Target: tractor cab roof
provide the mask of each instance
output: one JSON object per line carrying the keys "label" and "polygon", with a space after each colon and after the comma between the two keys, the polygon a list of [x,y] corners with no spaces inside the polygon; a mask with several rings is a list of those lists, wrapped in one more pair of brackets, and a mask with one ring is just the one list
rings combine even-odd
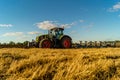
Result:
{"label": "tractor cab roof", "polygon": [[64,28],[56,27],[49,30],[53,31],[54,30],[55,31],[60,30],[64,30]]}

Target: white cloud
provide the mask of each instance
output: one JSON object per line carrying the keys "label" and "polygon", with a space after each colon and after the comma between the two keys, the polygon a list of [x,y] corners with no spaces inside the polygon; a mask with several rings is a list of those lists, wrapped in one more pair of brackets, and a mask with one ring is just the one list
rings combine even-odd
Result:
{"label": "white cloud", "polygon": [[115,12],[120,10],[120,2],[118,2],[118,3],[112,6],[112,8],[109,8],[108,11],[111,12]]}
{"label": "white cloud", "polygon": [[16,39],[17,43],[19,41],[25,42],[23,41],[30,41],[35,38],[31,37],[33,36],[27,35],[21,35],[21,37],[17,37]]}
{"label": "white cloud", "polygon": [[71,34],[75,34],[77,32],[73,30],[72,32],[71,30]]}
{"label": "white cloud", "polygon": [[69,28],[71,28],[71,26],[75,25],[75,22],[70,23],[72,24],[61,24],[60,27]]}
{"label": "white cloud", "polygon": [[117,4],[113,6],[113,9],[120,9],[120,2],[117,3]]}
{"label": "white cloud", "polygon": [[84,29],[85,29],[86,32],[88,32],[93,28],[94,24],[95,23],[89,23],[88,25],[82,26],[80,27]]}
{"label": "white cloud", "polygon": [[79,20],[81,24],[82,22],[83,24],[84,20]]}
{"label": "white cloud", "polygon": [[34,35],[35,34],[39,34],[39,32],[35,31],[31,31],[33,32],[28,32],[28,34]]}
{"label": "white cloud", "polygon": [[89,23],[88,25],[82,26],[80,27],[85,28],[92,28],[94,25],[94,23]]}
{"label": "white cloud", "polygon": [[14,25],[10,24],[0,24],[0,27],[12,27]]}
{"label": "white cloud", "polygon": [[23,32],[9,32],[11,33],[6,33],[2,35],[4,36],[19,36],[23,35]]}
{"label": "white cloud", "polygon": [[38,28],[45,30],[51,29],[52,28],[57,27],[57,24],[53,21],[44,21],[36,24]]}
{"label": "white cloud", "polygon": [[55,27],[59,27],[70,28],[73,24],[74,26],[75,22],[69,23],[71,24],[62,24],[58,23],[55,21],[42,21],[44,22],[40,22],[36,24],[38,28],[45,30],[48,30]]}

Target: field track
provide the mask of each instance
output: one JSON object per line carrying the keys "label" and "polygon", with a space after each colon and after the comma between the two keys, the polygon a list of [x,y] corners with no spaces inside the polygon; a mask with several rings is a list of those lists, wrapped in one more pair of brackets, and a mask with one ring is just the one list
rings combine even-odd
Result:
{"label": "field track", "polygon": [[120,80],[120,48],[95,48],[77,49],[46,49],[32,48],[28,49],[16,48],[2,48],[4,49],[0,49],[0,80]]}

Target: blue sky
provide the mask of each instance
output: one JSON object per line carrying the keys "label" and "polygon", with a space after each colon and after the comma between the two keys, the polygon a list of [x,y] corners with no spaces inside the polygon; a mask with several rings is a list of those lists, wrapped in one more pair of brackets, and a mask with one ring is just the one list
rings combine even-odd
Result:
{"label": "blue sky", "polygon": [[79,40],[86,41],[91,41],[89,40],[95,41],[114,40],[120,40],[120,0],[0,0],[0,41],[1,43],[6,42],[13,41],[17,42],[21,42],[26,41],[26,40],[31,41],[31,39],[35,39],[36,36],[47,33],[47,29],[48,29],[55,26],[64,26],[65,28],[65,34],[72,36],[73,42],[79,42]]}

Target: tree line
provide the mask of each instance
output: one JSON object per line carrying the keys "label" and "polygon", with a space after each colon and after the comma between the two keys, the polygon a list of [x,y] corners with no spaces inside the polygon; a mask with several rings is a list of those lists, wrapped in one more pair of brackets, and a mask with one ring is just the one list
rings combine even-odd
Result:
{"label": "tree line", "polygon": [[16,43],[12,41],[8,42],[10,43],[0,43],[0,48],[27,48],[28,42],[30,41],[18,42]]}

